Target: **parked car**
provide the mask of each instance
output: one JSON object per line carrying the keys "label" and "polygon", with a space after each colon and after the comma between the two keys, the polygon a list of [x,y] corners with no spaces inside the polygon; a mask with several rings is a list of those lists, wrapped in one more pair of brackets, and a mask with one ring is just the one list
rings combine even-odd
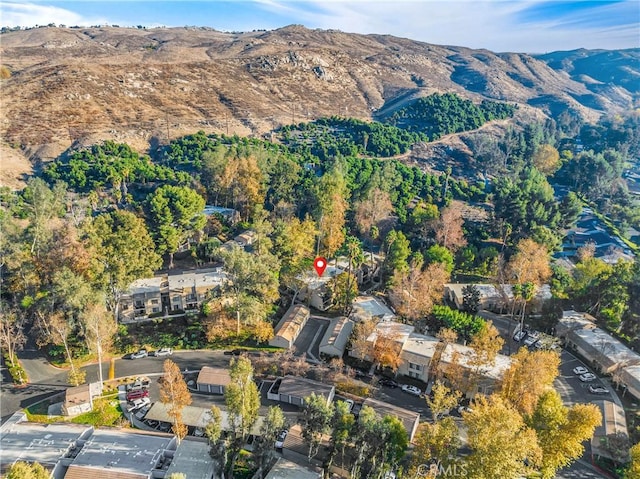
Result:
{"label": "parked car", "polygon": [[534,343],[538,341],[539,337],[539,333],[536,331],[529,331],[528,330],[526,339],[524,341],[524,345],[528,347],[532,346]]}
{"label": "parked car", "polygon": [[229,351],[224,351],[224,355],[240,356],[241,354],[249,352],[248,351],[248,350],[244,348],[236,348],[236,349]]}
{"label": "parked car", "polygon": [[134,415],[138,420],[142,420],[150,409],[150,405],[147,405],[137,410],[134,414]]}
{"label": "parked car", "polygon": [[577,375],[580,375],[589,373],[589,371],[586,367],[580,366],[578,366],[573,369],[573,373]]}
{"label": "parked car", "polygon": [[589,385],[589,389],[590,393],[595,394],[609,394],[610,391],[604,387],[603,386],[599,386]]}
{"label": "parked car", "polygon": [[579,376],[580,381],[584,382],[588,382],[592,381],[596,379],[596,375],[592,373],[587,373]]}
{"label": "parked car", "polygon": [[415,396],[420,396],[422,392],[418,387],[411,385],[404,385],[401,387],[402,391]]}
{"label": "parked car", "polygon": [[383,378],[384,379],[380,379],[378,383],[382,386],[384,386],[392,388],[396,388],[399,386],[397,382],[391,379]]}
{"label": "parked car", "polygon": [[203,437],[205,433],[205,432],[204,428],[196,427],[194,430],[194,436],[199,437]]}
{"label": "parked car", "polygon": [[126,400],[129,402],[135,401],[133,400],[142,398],[150,396],[148,390],[144,389],[135,389],[137,390],[132,390],[126,393]]}
{"label": "parked car", "polygon": [[170,356],[173,352],[172,348],[161,348],[161,349],[151,352],[150,355],[156,357]]}
{"label": "parked car", "polygon": [[128,412],[132,412],[150,404],[150,399],[147,397],[142,397],[144,398],[135,399],[133,402],[127,409]]}
{"label": "parked car", "polygon": [[130,383],[125,386],[126,392],[130,391],[143,389],[147,389],[149,386],[150,382],[148,378],[144,377],[139,377],[132,383]]}
{"label": "parked car", "polygon": [[523,331],[519,331],[514,334],[513,339],[514,341],[518,342],[524,339],[527,335],[528,334],[526,330],[521,330]]}
{"label": "parked car", "polygon": [[458,406],[457,410],[460,415],[465,412],[469,412],[467,413],[473,412],[473,409],[467,406],[461,405],[462,406]]}
{"label": "parked car", "polygon": [[275,448],[278,449],[282,449],[284,444],[285,439],[287,435],[287,430],[283,431],[279,434],[277,439],[275,443]]}
{"label": "parked car", "polygon": [[140,349],[140,350],[136,352],[131,354],[129,357],[131,359],[137,359],[144,358],[148,356],[148,353],[146,349]]}

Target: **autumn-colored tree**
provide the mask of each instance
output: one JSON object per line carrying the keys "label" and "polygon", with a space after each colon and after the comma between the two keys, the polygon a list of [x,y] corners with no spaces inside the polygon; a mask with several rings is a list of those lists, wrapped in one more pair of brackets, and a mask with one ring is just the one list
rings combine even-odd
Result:
{"label": "autumn-colored tree", "polygon": [[363,200],[356,203],[354,207],[355,211],[354,220],[360,233],[366,236],[369,241],[373,239],[371,234],[375,227],[378,227],[379,223],[390,215],[393,210],[393,206],[388,193],[377,188],[369,189],[369,191]]}
{"label": "autumn-colored tree", "polygon": [[30,464],[22,461],[18,461],[8,467],[4,476],[5,479],[49,479],[51,475],[40,463],[35,462]]}
{"label": "autumn-colored tree", "polygon": [[508,401],[522,414],[528,415],[532,413],[541,395],[548,389],[552,387],[554,381],[558,374],[558,369],[560,362],[559,354],[553,351],[537,351],[531,352],[526,348],[521,348],[516,354],[511,356],[511,365],[504,373],[501,384],[499,394]]}
{"label": "autumn-colored tree", "polygon": [[449,466],[457,462],[457,453],[461,444],[458,426],[452,417],[446,417],[435,423],[421,423],[413,441],[415,445],[413,451],[409,477],[417,477],[418,472],[424,474],[424,465],[433,463],[445,469]]}
{"label": "autumn-colored tree", "polygon": [[640,479],[640,443],[636,443],[635,445],[630,448],[630,462],[625,472],[625,479]]}
{"label": "autumn-colored tree", "polygon": [[356,357],[362,360],[372,357],[372,343],[367,340],[376,328],[376,323],[371,317],[357,322],[352,333],[351,340],[351,352]]}
{"label": "autumn-colored tree", "polygon": [[177,436],[179,441],[185,437],[187,433],[187,427],[182,421],[182,412],[185,406],[191,405],[192,400],[191,395],[178,365],[169,359],[164,361],[163,370],[163,375],[160,382],[160,402],[164,404],[167,408],[167,412],[173,421],[173,431]]}
{"label": "autumn-colored tree", "polygon": [[548,389],[540,396],[533,412],[527,422],[536,431],[537,441],[542,451],[542,458],[539,470],[543,479],[550,479],[556,476],[556,470],[567,466],[574,460],[582,456],[584,451],[583,442],[592,437],[596,427],[601,424],[602,418],[599,408],[593,404],[577,404],[570,408],[565,407],[558,392],[552,389]]}
{"label": "autumn-colored tree", "polygon": [[320,246],[318,253],[328,258],[333,256],[336,251],[341,247],[345,239],[345,234],[344,229],[346,212],[349,206],[346,200],[347,194],[347,188],[345,179],[343,174],[338,167],[334,167],[323,175],[318,182],[316,192],[318,205],[317,212]]}
{"label": "autumn-colored tree", "polygon": [[464,220],[462,216],[461,204],[456,202],[451,206],[445,208],[441,211],[440,216],[434,223],[435,238],[438,244],[445,247],[451,251],[455,251],[467,244],[463,229]]}
{"label": "autumn-colored tree", "polygon": [[552,273],[549,261],[549,253],[545,246],[539,244],[532,240],[527,238],[520,241],[517,245],[516,252],[509,260],[507,267],[508,276],[512,283],[520,284],[531,283],[537,286],[543,284],[551,278]]}
{"label": "autumn-colored tree", "polygon": [[371,357],[374,364],[384,367],[387,367],[395,371],[399,367],[402,362],[401,356],[402,348],[402,344],[399,340],[398,335],[395,331],[389,330],[379,329],[376,333],[375,341],[371,349]]}
{"label": "autumn-colored tree", "polygon": [[480,396],[474,401],[473,409],[463,415],[463,421],[467,428],[467,435],[468,443],[471,453],[466,459],[466,464],[469,477],[486,478],[517,478],[532,473],[540,462],[542,455],[541,449],[537,442],[535,431],[527,426],[519,413],[507,402],[497,395],[493,395],[489,397]]}
{"label": "autumn-colored tree", "polygon": [[553,175],[561,166],[560,156],[558,150],[550,144],[543,144],[538,147],[535,152],[532,159],[533,164],[539,171],[547,176]]}
{"label": "autumn-colored tree", "polygon": [[224,166],[217,165],[215,171],[223,170],[218,177],[219,181],[218,186],[225,200],[225,204],[234,208],[240,211],[244,219],[249,219],[249,214],[255,204],[264,204],[265,194],[264,185],[265,181],[264,175],[260,169],[257,160],[255,156],[249,156],[237,155],[226,159]]}
{"label": "autumn-colored tree", "polygon": [[475,385],[476,380],[475,375],[471,374],[468,368],[464,363],[465,359],[459,351],[454,350],[449,361],[449,362],[443,370],[443,374],[455,390],[459,391],[464,395],[471,393]]}
{"label": "autumn-colored tree", "polygon": [[445,285],[449,279],[449,274],[441,263],[430,264],[423,270],[421,261],[412,261],[408,272],[399,272],[394,276],[392,288],[389,295],[392,302],[399,314],[413,321],[423,318],[430,313],[434,305],[442,300]]}
{"label": "autumn-colored tree", "polygon": [[426,400],[428,406],[431,411],[434,423],[437,423],[441,415],[445,414],[457,405],[461,395],[460,391],[453,391],[440,381],[437,381],[432,388],[432,393]]}
{"label": "autumn-colored tree", "polygon": [[498,330],[493,325],[491,321],[486,321],[481,328],[473,337],[469,345],[471,348],[471,353],[468,362],[476,374],[481,374],[486,367],[493,366],[497,355],[503,346],[504,342]]}

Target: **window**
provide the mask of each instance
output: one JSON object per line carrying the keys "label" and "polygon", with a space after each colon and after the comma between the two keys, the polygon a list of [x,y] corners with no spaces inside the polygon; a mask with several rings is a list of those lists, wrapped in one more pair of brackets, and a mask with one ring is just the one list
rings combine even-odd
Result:
{"label": "window", "polygon": [[179,303],[180,301],[180,297],[178,296],[174,296],[172,300],[175,303]]}
{"label": "window", "polygon": [[152,299],[151,302],[151,304],[158,304],[159,302],[159,300],[157,299]]}
{"label": "window", "polygon": [[411,363],[410,361],[409,365],[409,369],[412,369],[417,371],[421,371],[423,370],[423,366],[419,364]]}
{"label": "window", "polygon": [[153,309],[152,307],[152,311],[153,313],[157,313],[159,312],[159,308],[155,307]]}
{"label": "window", "polygon": [[178,311],[179,309],[179,305],[174,305],[173,308],[174,311]]}
{"label": "window", "polygon": [[144,304],[142,301],[136,301],[135,303],[135,307],[138,308],[144,308],[145,305]]}
{"label": "window", "polygon": [[408,375],[412,378],[417,378],[418,380],[421,376],[421,373],[412,371],[409,371]]}

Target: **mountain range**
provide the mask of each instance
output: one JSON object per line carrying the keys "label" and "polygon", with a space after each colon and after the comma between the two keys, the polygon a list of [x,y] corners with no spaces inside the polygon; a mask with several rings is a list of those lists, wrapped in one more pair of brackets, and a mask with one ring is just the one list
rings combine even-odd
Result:
{"label": "mountain range", "polygon": [[334,115],[370,119],[381,118],[413,99],[435,92],[453,92],[476,101],[490,99],[519,104],[520,118],[542,118],[566,112],[593,122],[601,115],[627,111],[637,107],[640,99],[640,48],[614,51],[580,50],[534,55],[519,53],[497,53],[454,46],[435,45],[392,36],[349,34],[334,30],[313,30],[294,25],[271,31],[228,33],[205,28],[120,28],[116,27],[70,28],[47,27],[5,32],[0,35],[0,53],[5,79],[1,79],[3,119],[0,124],[2,155],[10,164],[0,180],[5,185],[13,175],[26,172],[34,161],[51,159],[73,145],[87,144],[107,138],[125,142],[140,149],[198,130],[243,135],[262,135],[281,125]]}

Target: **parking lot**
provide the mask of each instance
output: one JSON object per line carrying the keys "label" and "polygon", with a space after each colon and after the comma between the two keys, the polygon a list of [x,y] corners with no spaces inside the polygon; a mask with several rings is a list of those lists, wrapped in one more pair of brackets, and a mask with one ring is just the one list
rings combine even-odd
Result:
{"label": "parking lot", "polygon": [[[311,316],[299,334],[293,345],[297,355],[307,354],[309,360],[319,360],[319,348],[320,342],[329,325],[329,321],[328,319],[316,316]],[[311,353],[310,357],[307,353]]]}

